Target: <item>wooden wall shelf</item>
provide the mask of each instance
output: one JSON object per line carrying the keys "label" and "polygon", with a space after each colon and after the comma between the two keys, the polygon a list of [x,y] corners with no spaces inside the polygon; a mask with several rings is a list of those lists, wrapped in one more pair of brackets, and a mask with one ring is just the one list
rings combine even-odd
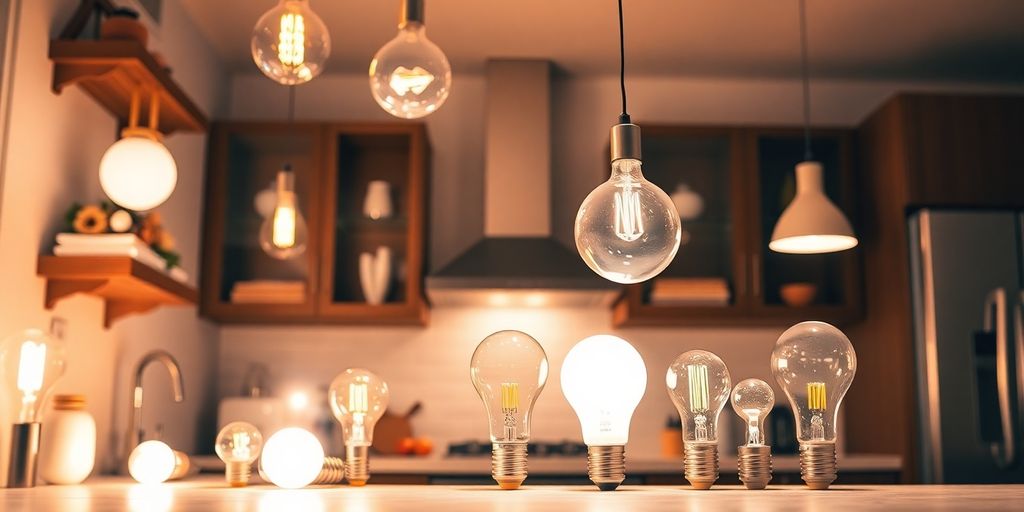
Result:
{"label": "wooden wall shelf", "polygon": [[[136,41],[114,40],[70,40],[59,39],[50,41],[49,56],[54,63],[53,90],[59,94],[67,85],[76,84],[118,118],[122,125],[127,125],[132,92],[140,88],[155,91],[160,97],[160,114],[159,131],[166,134],[178,131],[203,132],[207,127],[207,121],[204,115],[146,48]],[[144,91],[140,119],[146,119],[148,115],[148,95]]]}
{"label": "wooden wall shelf", "polygon": [[114,321],[128,314],[145,312],[162,305],[188,305],[197,303],[198,293],[196,289],[173,279],[166,274],[128,257],[112,256],[45,256],[39,256],[37,274],[47,279],[45,305],[46,309],[52,309],[61,299],[77,293],[85,293],[102,298],[105,302],[104,327],[110,327]]}

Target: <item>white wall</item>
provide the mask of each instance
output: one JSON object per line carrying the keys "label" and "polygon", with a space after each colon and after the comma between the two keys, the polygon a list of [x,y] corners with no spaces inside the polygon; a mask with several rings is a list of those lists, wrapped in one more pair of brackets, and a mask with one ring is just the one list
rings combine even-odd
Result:
{"label": "white wall", "polygon": [[[121,320],[110,330],[103,329],[103,303],[93,297],[73,297],[60,302],[52,312],[43,309],[44,281],[36,276],[36,256],[50,252],[54,234],[61,229],[64,211],[74,201],[97,201],[103,197],[97,179],[98,162],[105,149],[116,140],[116,120],[75,86],[58,95],[51,92],[52,64],[47,57],[48,40],[57,35],[78,3],[65,0],[21,0],[12,88],[9,130],[0,218],[0,336],[31,326],[48,328],[51,316],[66,319],[65,339],[69,347],[68,371],[55,390],[59,393],[84,393],[99,428],[98,464],[108,467],[114,437],[121,435],[129,403],[128,374],[141,355],[157,347],[169,350],[180,362],[185,379],[186,399],[183,404],[171,404],[168,379],[154,370],[146,372],[146,403],[143,426],[150,431],[162,423],[165,439],[178,448],[193,452],[206,437],[203,421],[209,418],[217,353],[217,328],[197,318],[195,307],[167,308]],[[173,76],[208,116],[221,113],[227,83],[216,58],[177,2],[166,2],[160,31],[152,33],[150,47],[162,50],[174,70]],[[205,136],[201,134],[177,134],[166,141],[179,166],[179,183],[170,200],[159,209],[178,240],[185,270],[194,277],[198,274],[201,202],[205,161]],[[10,411],[5,407],[0,415],[0,472],[6,472]]]}

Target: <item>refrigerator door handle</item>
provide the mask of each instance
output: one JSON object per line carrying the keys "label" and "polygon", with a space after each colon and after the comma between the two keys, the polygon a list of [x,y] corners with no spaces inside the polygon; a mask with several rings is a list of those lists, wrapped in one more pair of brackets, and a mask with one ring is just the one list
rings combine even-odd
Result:
{"label": "refrigerator door handle", "polygon": [[[1024,392],[1024,290],[1020,291],[1014,314],[1014,345],[1016,367],[1015,378],[1017,385],[1017,411],[1018,427],[1024,426]],[[1024,434],[1019,432],[1018,439]]]}
{"label": "refrigerator door handle", "polygon": [[991,291],[986,297],[985,303],[984,328],[986,332],[994,333],[996,338],[996,364],[998,395],[1003,442],[995,442],[991,444],[991,450],[997,466],[1004,469],[1012,466],[1016,458],[1016,442],[1013,424],[1012,409],[1009,378],[1011,369],[1008,354],[1006,303],[1006,289],[999,287]]}

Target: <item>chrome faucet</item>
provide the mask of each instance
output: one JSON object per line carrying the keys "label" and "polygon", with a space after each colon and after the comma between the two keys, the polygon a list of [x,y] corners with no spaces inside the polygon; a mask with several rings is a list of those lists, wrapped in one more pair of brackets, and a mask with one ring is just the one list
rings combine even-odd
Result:
{"label": "chrome faucet", "polygon": [[138,444],[142,442],[144,433],[141,428],[143,396],[143,374],[145,370],[151,363],[158,362],[162,363],[167,370],[171,380],[174,401],[179,403],[184,400],[184,387],[180,367],[178,363],[171,354],[163,350],[156,350],[146,354],[138,363],[135,369],[135,380],[131,392],[130,400],[132,405],[128,426],[126,430],[123,456],[124,468],[127,468],[127,460],[131,453]]}

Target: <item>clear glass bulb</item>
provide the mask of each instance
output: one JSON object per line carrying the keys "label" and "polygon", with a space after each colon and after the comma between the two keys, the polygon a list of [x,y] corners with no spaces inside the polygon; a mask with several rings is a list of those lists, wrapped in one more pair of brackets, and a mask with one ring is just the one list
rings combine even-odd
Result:
{"label": "clear glass bulb", "polygon": [[744,421],[746,428],[746,446],[765,446],[765,438],[764,421],[774,406],[775,402],[774,392],[769,384],[759,379],[746,379],[737,384],[732,391],[731,401],[734,411]]}
{"label": "clear glass bulb", "polygon": [[261,16],[253,30],[251,40],[251,52],[255,63],[266,76],[284,85],[295,85],[307,82],[320,74],[330,54],[331,44],[329,32],[320,18],[310,8],[308,0],[281,0],[276,6]]}
{"label": "clear glass bulb", "polygon": [[351,485],[364,485],[369,478],[368,465],[368,449],[372,444],[375,425],[387,408],[389,400],[389,391],[386,382],[368,370],[355,368],[345,370],[332,381],[329,391],[329,401],[333,414],[341,426],[346,453],[346,477]]}
{"label": "clear glass bulb", "polygon": [[717,444],[718,435],[717,420],[728,399],[731,389],[731,378],[725,363],[715,354],[702,350],[692,350],[679,355],[668,368],[666,375],[666,384],[669,395],[676,407],[682,420],[684,443],[708,443]]}
{"label": "clear glass bulb", "polygon": [[154,137],[130,135],[122,138],[108,148],[101,159],[99,167],[99,176],[101,187],[110,200],[124,208],[136,211],[148,211],[164,203],[174,191],[177,179],[176,162],[168,149]]}
{"label": "clear glass bulb", "polygon": [[254,425],[246,422],[239,421],[230,423],[221,430],[216,440],[215,449],[218,456],[226,465],[226,479],[231,486],[245,486],[248,482],[250,476],[252,463],[258,458],[262,450],[263,442],[263,436]]}
{"label": "clear glass bulb", "polygon": [[272,483],[279,487],[293,489],[305,487],[317,479],[324,466],[325,457],[322,445],[312,433],[297,427],[289,427],[277,431],[266,441],[260,461],[262,474]]}
{"label": "clear glass bulb", "polygon": [[296,194],[294,190],[294,174],[287,165],[277,176],[277,184],[276,201],[272,214],[265,218],[260,228],[259,239],[261,247],[268,255],[276,259],[284,260],[297,257],[305,252],[308,241],[308,232],[305,220],[299,208]]}
{"label": "clear glass bulb", "polygon": [[0,344],[0,366],[3,370],[3,378],[8,404],[15,407],[16,412],[11,416],[16,419],[15,423],[23,424],[40,422],[42,418],[40,412],[45,401],[53,389],[56,382],[66,371],[66,350],[64,342],[51,336],[39,329],[32,328],[17,332],[5,338]]}
{"label": "clear glass bulb", "polygon": [[129,473],[137,482],[145,484],[153,484],[165,482],[172,477],[178,465],[178,458],[175,453],[167,444],[157,440],[151,440],[138,444],[130,454],[128,463]]}
{"label": "clear glass bulb", "polygon": [[432,113],[442,106],[450,93],[452,77],[450,64],[443,51],[427,38],[423,22],[407,21],[402,24],[396,37],[381,47],[372,59],[369,69],[370,86],[373,97],[382,108],[393,116],[406,119],[420,118]]}
{"label": "clear glass bulb", "polygon": [[577,249],[588,266],[601,277],[622,284],[639,283],[655,277],[669,265],[677,253],[681,238],[680,218],[671,199],[664,191],[644,178],[641,171],[641,161],[636,159],[619,159],[612,162],[611,178],[593,190],[583,202],[576,217],[574,233]]}
{"label": "clear glass bulb", "polygon": [[518,488],[526,476],[525,466],[528,441],[530,437],[530,421],[534,405],[547,380],[548,374],[548,361],[545,351],[535,339],[522,331],[506,330],[491,334],[478,345],[471,358],[471,379],[485,406],[494,453],[493,476],[503,488]]}

